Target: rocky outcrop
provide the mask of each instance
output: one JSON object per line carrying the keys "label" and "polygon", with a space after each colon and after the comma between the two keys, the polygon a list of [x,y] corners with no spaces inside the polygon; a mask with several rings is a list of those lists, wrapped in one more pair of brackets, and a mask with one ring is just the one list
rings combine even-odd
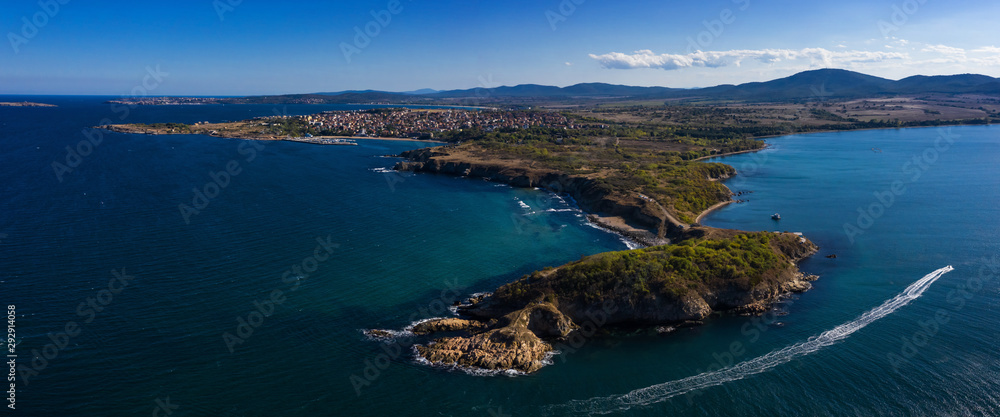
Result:
{"label": "rocky outcrop", "polygon": [[[553,347],[546,340],[553,340],[565,337],[577,327],[553,305],[546,303],[539,303],[508,314],[497,321],[492,325],[484,328],[468,327],[469,335],[439,338],[428,344],[415,346],[419,356],[434,364],[493,370],[515,370],[528,373],[536,371],[545,365],[545,359],[553,352]],[[444,319],[439,322],[451,321],[457,319]],[[432,327],[450,327],[433,324]]]}
{"label": "rocky outcrop", "polygon": [[[417,349],[419,355],[431,362],[456,366],[492,369],[514,369],[525,372],[537,370],[551,350],[551,343],[571,336],[574,331],[612,325],[673,328],[699,324],[715,312],[757,316],[766,312],[785,294],[808,290],[817,277],[801,274],[794,263],[818,250],[814,244],[794,234],[749,233],[707,228],[693,228],[680,236],[694,240],[694,244],[651,248],[634,255],[632,251],[596,255],[553,269],[529,275],[516,282],[503,286],[490,296],[481,297],[459,307],[459,313],[489,323],[480,327],[466,325],[470,320],[448,319],[427,323],[428,327],[446,331],[459,328],[468,329],[465,335],[441,338]],[[674,272],[663,275],[656,271],[665,268],[685,269],[683,261],[675,264],[671,260],[684,257],[685,247],[694,248],[701,244],[708,245],[701,249],[725,252],[711,255],[692,255],[690,259],[709,259],[729,253],[766,265],[758,268],[752,278],[737,271],[732,276],[721,278],[702,274],[679,282]],[[641,283],[634,277],[640,269],[653,269]],[[704,271],[715,270],[706,266],[698,268]]]}
{"label": "rocky outcrop", "polygon": [[418,335],[428,334],[442,332],[471,331],[484,329],[486,326],[483,322],[472,320],[467,320],[455,318],[440,319],[425,321],[418,324],[413,327],[412,332]]}
{"label": "rocky outcrop", "polygon": [[[679,295],[668,292],[637,294],[624,287],[615,293],[603,295],[600,299],[586,300],[576,297],[568,299],[556,294],[560,312],[576,323],[595,321],[610,325],[643,326],[669,325],[706,319],[714,312],[725,312],[743,315],[759,315],[767,311],[782,295],[792,292],[802,292],[811,288],[811,283],[794,277],[801,276],[792,268],[775,279],[760,283],[748,289],[737,284],[721,289],[711,289],[703,285],[699,286]],[[461,313],[484,320],[520,307],[519,303],[504,299],[499,300],[495,297],[489,297],[477,304],[460,308]]]}
{"label": "rocky outcrop", "polygon": [[415,348],[419,356],[433,364],[492,370],[510,369],[528,373],[536,371],[546,364],[554,343],[570,337],[575,331],[609,325],[680,327],[699,324],[714,312],[721,311],[744,315],[764,314],[783,294],[808,290],[816,277],[799,273],[790,263],[787,268],[747,290],[738,283],[726,288],[711,290],[704,285],[681,294],[662,292],[638,296],[626,287],[598,299],[588,301],[552,293],[543,301],[530,301],[527,306],[490,296],[481,298],[459,308],[460,313],[477,318],[473,320],[451,318],[428,321],[414,327],[415,334],[431,334],[445,332],[462,332],[459,336],[442,337]]}

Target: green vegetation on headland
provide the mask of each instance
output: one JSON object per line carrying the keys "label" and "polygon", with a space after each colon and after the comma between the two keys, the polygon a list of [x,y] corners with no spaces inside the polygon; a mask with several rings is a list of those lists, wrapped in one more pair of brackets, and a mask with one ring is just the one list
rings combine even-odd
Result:
{"label": "green vegetation on headland", "polygon": [[549,273],[538,271],[510,284],[500,287],[492,296],[498,302],[524,304],[534,301],[544,301],[595,303],[609,296],[623,295],[633,304],[650,297],[681,297],[694,289],[709,292],[729,287],[737,287],[747,291],[763,281],[785,271],[789,266],[789,256],[783,256],[784,251],[799,245],[797,235],[759,232],[738,234],[729,237],[688,239],[676,244],[626,251],[597,254],[563,266]]}
{"label": "green vegetation on headland", "polygon": [[[691,223],[697,214],[715,204],[729,199],[730,191],[714,180],[731,176],[736,173],[732,167],[716,163],[695,163],[691,161],[706,156],[763,149],[764,142],[744,139],[708,140],[688,137],[672,139],[659,138],[640,140],[635,138],[607,136],[600,137],[576,136],[574,132],[557,131],[552,133],[531,130],[517,133],[490,133],[476,137],[463,132],[457,136],[463,140],[460,144],[423,151],[411,151],[403,154],[413,160],[470,163],[506,172],[515,176],[537,173],[555,173],[593,180],[593,186],[608,194],[649,197],[651,202],[659,202],[671,213],[687,223]],[[432,171],[431,166],[426,165],[416,170]],[[455,140],[455,136],[441,135],[444,140]]]}

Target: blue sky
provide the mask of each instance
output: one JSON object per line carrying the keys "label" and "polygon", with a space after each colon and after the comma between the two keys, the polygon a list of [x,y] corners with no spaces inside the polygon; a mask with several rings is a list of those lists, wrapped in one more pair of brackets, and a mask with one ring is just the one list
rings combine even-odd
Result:
{"label": "blue sky", "polygon": [[[147,89],[150,95],[252,95],[371,89],[391,91],[485,87],[531,83],[564,86],[584,82],[690,87],[768,80],[815,68],[843,68],[895,79],[917,74],[979,73],[1000,77],[1000,26],[993,21],[1000,13],[1000,3],[994,1],[890,0],[843,0],[835,2],[740,0],[610,2],[606,0],[467,1],[375,0],[321,2],[266,2],[258,0],[213,0],[161,2],[128,2],[62,0],[6,1],[0,7],[0,29],[5,36],[0,48],[0,94],[94,94],[127,95],[138,89],[150,72],[160,73],[155,88]],[[355,27],[377,35],[356,37]],[[383,26],[373,14],[392,17]]]}

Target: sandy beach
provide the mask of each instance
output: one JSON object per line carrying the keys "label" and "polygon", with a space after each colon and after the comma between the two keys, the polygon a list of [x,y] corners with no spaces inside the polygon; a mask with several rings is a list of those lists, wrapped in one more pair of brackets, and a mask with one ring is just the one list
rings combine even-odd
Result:
{"label": "sandy beach", "polygon": [[645,247],[651,247],[670,243],[668,239],[657,238],[656,234],[646,229],[637,228],[630,225],[621,217],[617,216],[601,216],[594,214],[588,214],[587,219],[595,225],[601,228],[621,235],[628,239]]}
{"label": "sandy beach", "polygon": [[[706,156],[694,159],[693,162],[714,158],[723,157],[741,154],[758,152],[767,149],[770,145],[765,142],[764,147],[759,149],[755,149],[742,151],[725,153]],[[765,137],[755,138],[753,139],[764,139]],[[773,137],[778,137],[776,136],[770,136]]]}
{"label": "sandy beach", "polygon": [[733,201],[725,201],[716,204],[710,207],[698,215],[696,219],[695,218],[695,223],[700,224],[703,218],[710,213],[727,205],[733,203]]}

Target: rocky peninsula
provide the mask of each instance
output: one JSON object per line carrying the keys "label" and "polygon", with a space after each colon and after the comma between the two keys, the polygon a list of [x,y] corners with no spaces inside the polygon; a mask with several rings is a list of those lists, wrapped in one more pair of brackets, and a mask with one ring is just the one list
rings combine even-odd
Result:
{"label": "rocky peninsula", "polygon": [[[624,191],[607,182],[599,173],[575,175],[518,160],[485,159],[461,148],[453,147],[437,147],[403,152],[400,156],[407,159],[394,166],[395,170],[442,174],[466,177],[481,178],[521,188],[537,187],[556,193],[570,195],[584,211],[591,213],[590,220],[603,227],[612,230],[646,246],[654,246],[669,243],[669,237],[684,229],[686,225],[654,198],[639,192]],[[717,169],[704,171],[706,184],[714,184],[715,180],[729,178],[736,170],[721,164],[715,164]],[[724,187],[709,191],[717,198],[728,198],[731,193]]]}
{"label": "rocky peninsula", "polygon": [[[610,185],[602,175],[571,174],[539,164],[478,157],[476,152],[461,145],[405,151],[395,169],[457,176],[481,178],[518,187],[536,187],[571,196],[597,222],[642,243],[648,248],[594,255],[566,265],[535,272],[458,307],[459,317],[421,323],[413,332],[419,334],[447,333],[415,349],[420,357],[434,364],[493,370],[514,370],[530,374],[544,366],[558,344],[580,331],[588,336],[604,326],[654,326],[696,324],[718,311],[736,314],[763,314],[784,294],[808,290],[814,277],[801,274],[795,263],[817,251],[816,245],[797,234],[725,230],[684,223],[657,200],[638,191]],[[707,171],[705,185],[736,174],[726,166]],[[678,205],[673,200],[666,205],[675,209]],[[718,197],[728,201],[730,192]]]}
{"label": "rocky peninsula", "polygon": [[588,338],[605,326],[645,326],[698,324],[715,312],[749,315],[765,313],[784,294],[808,290],[816,277],[803,275],[794,264],[818,250],[811,242],[794,234],[762,232],[753,233],[696,227],[683,232],[681,243],[635,250],[597,254],[553,269],[538,271],[497,289],[494,293],[460,306],[457,311],[466,319],[447,318],[420,323],[414,334],[450,333],[416,349],[419,356],[434,364],[493,370],[513,370],[530,373],[543,367],[559,342],[567,340],[577,331]]}

